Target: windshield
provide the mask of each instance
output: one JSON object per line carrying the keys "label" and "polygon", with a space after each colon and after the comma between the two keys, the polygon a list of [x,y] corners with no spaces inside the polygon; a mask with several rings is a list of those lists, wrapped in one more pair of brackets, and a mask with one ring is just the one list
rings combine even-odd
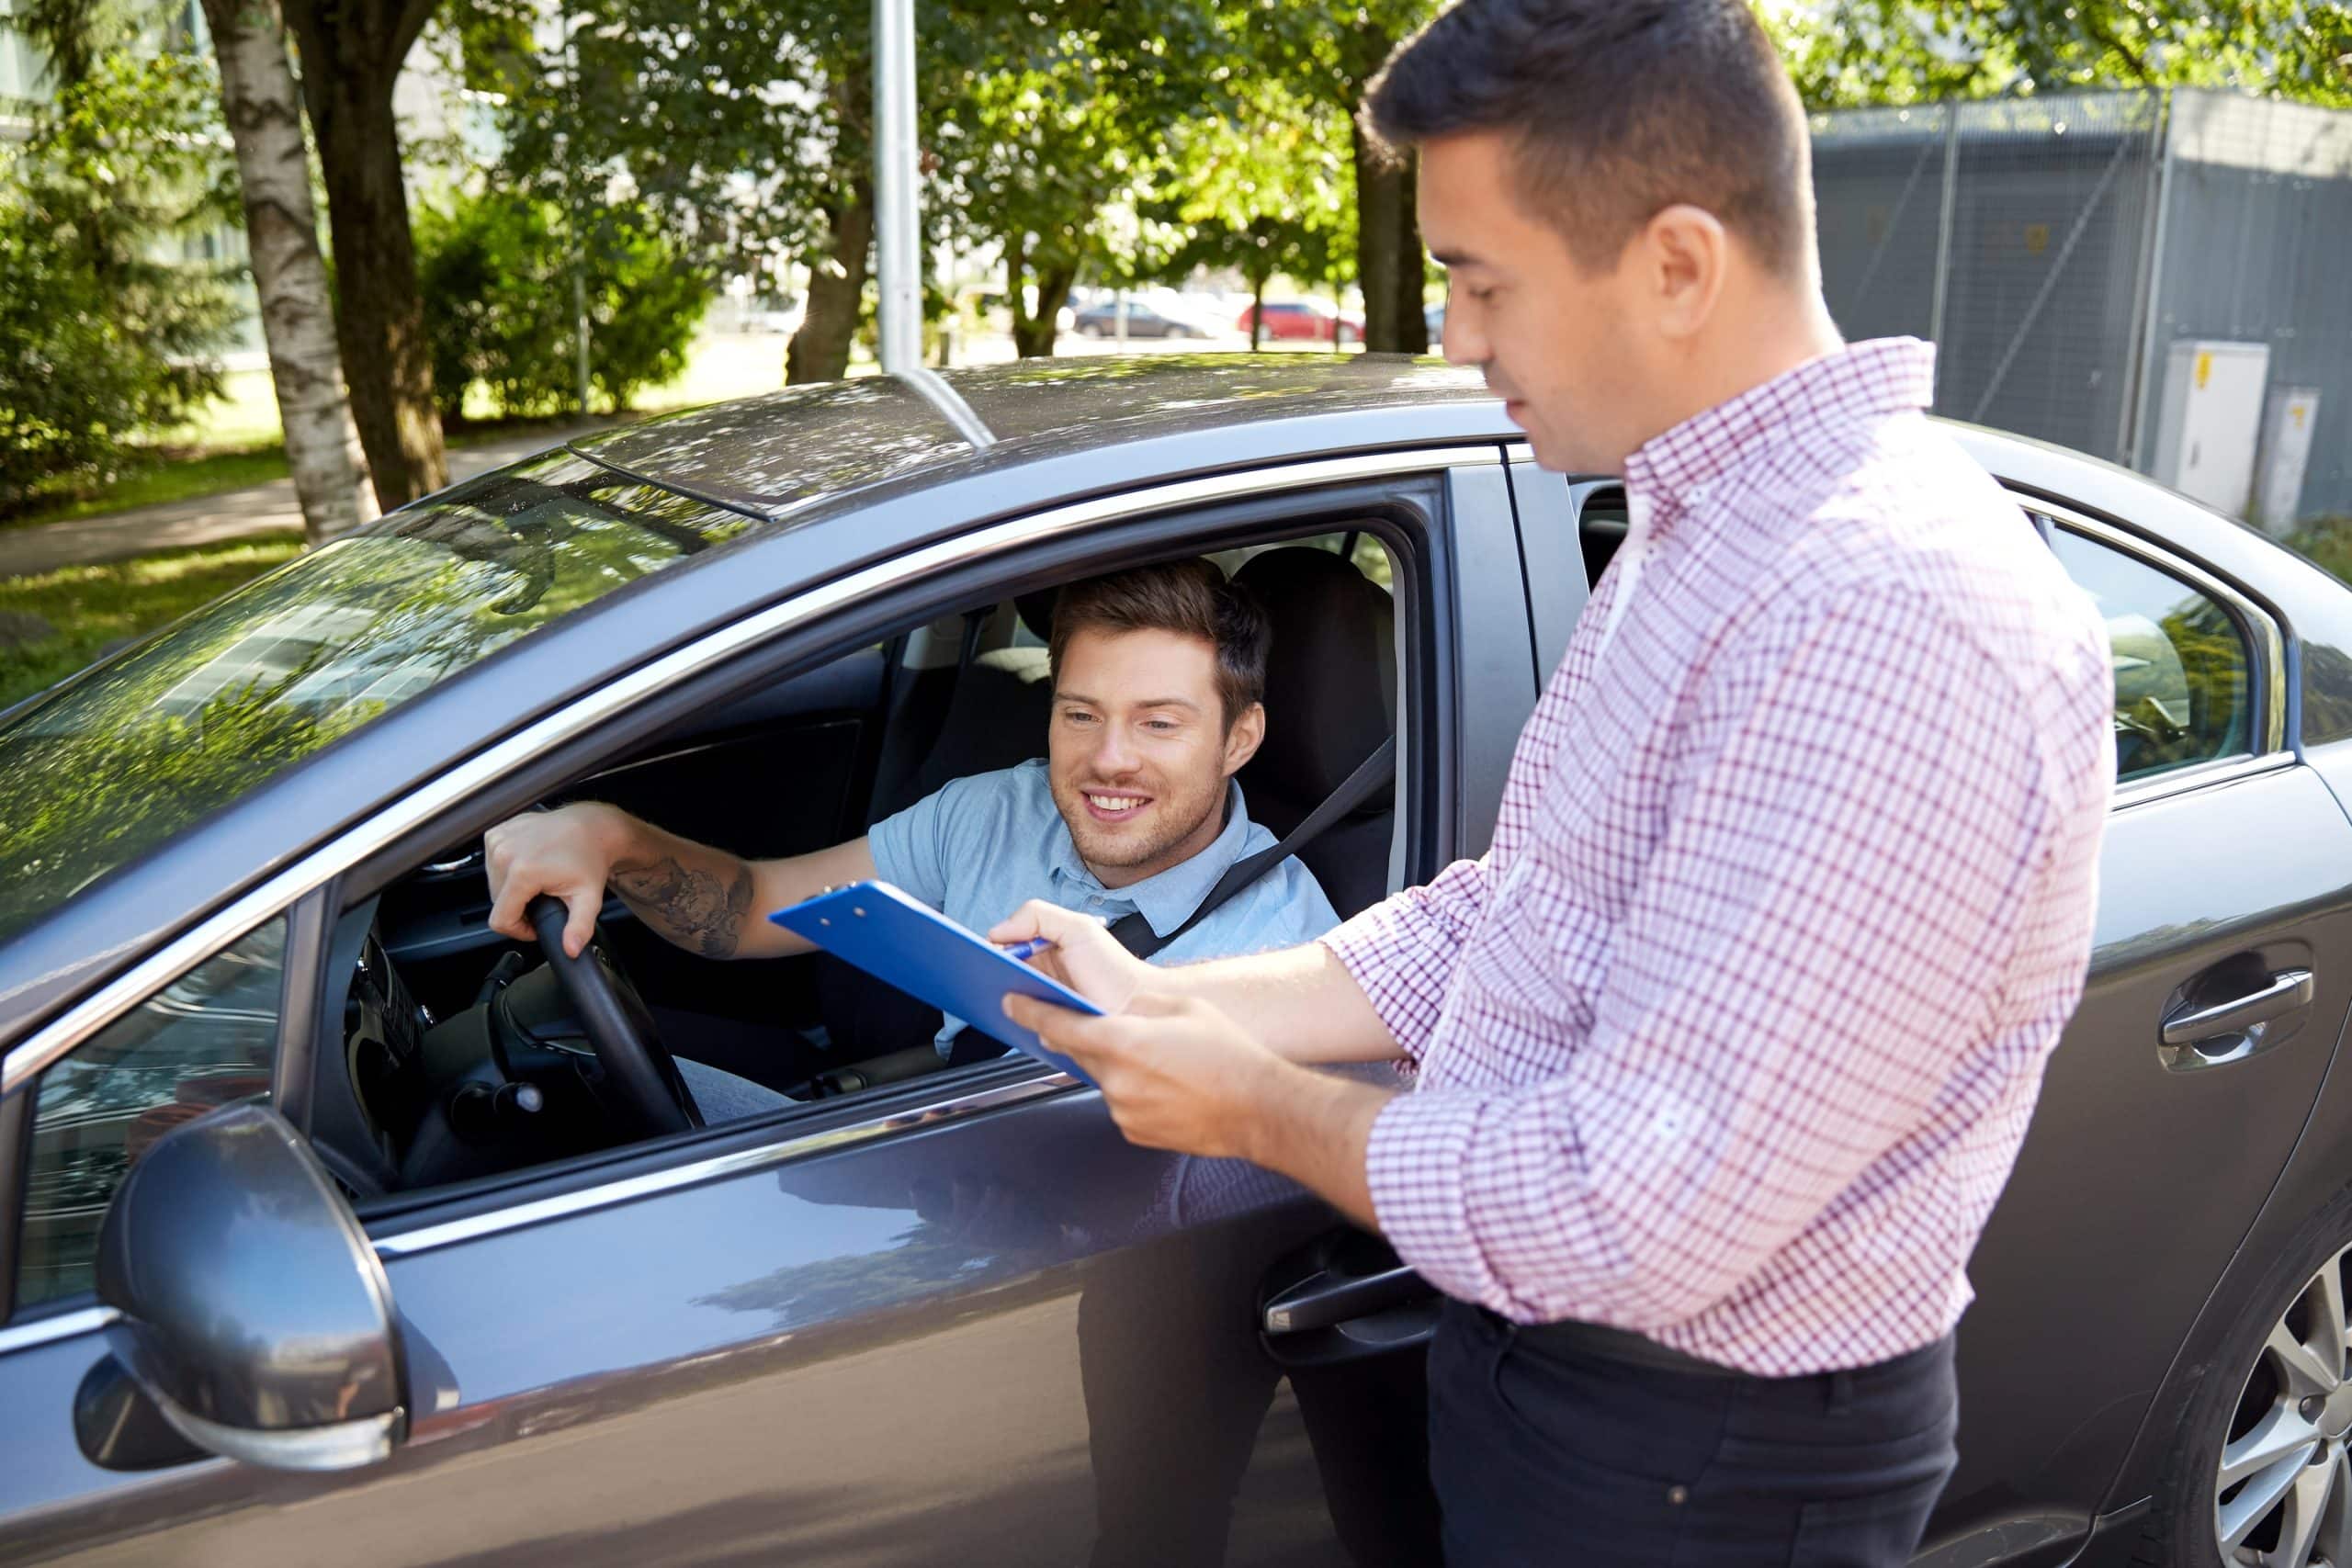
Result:
{"label": "windshield", "polygon": [[90,884],[320,749],[511,641],[645,575],[731,538],[751,522],[563,453],[486,477],[300,558],[208,606],[76,682],[0,719],[0,939],[15,932]]}

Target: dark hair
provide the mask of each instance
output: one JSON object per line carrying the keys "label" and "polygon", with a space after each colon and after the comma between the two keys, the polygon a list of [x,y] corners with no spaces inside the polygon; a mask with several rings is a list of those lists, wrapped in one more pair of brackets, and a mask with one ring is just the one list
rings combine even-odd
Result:
{"label": "dark hair", "polygon": [[1793,84],[1746,0],[1461,0],[1397,48],[1367,89],[1361,118],[1372,138],[1396,151],[1444,135],[1493,130],[1513,141],[1516,183],[1532,210],[1561,231],[1577,263],[1591,271],[1612,265],[1636,230],[1665,207],[1686,202],[1712,213],[1772,272],[1792,276],[1808,261],[1813,217],[1807,130]]}
{"label": "dark hair", "polygon": [[1069,638],[1078,630],[1092,628],[1114,635],[1141,630],[1164,630],[1211,643],[1216,650],[1216,684],[1227,728],[1251,705],[1263,701],[1272,626],[1264,608],[1246,588],[1227,581],[1218,566],[1204,558],[1130,569],[1063,586],[1054,603],[1049,647],[1051,664],[1057,677]]}

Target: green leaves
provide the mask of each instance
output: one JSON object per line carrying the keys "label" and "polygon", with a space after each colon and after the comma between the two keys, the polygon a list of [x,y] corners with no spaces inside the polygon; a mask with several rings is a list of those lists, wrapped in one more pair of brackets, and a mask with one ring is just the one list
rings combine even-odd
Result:
{"label": "green leaves", "polygon": [[2352,8],[2339,0],[2245,0],[2220,6],[2169,0],[1833,0],[1817,8],[1791,7],[1768,17],[1809,107],[1824,108],[1868,103],[1908,103],[1945,96],[1986,96],[2090,87],[2185,85],[2223,87],[2326,105],[2352,106]]}
{"label": "green leaves", "polygon": [[164,259],[179,241],[232,212],[233,177],[209,61],[112,49],[92,59],[84,77],[62,80],[23,146],[0,157],[0,341],[11,346],[0,358],[0,513],[21,504],[40,485],[101,475],[141,431],[180,423],[193,404],[219,394],[220,370],[213,359],[235,321],[221,265]]}

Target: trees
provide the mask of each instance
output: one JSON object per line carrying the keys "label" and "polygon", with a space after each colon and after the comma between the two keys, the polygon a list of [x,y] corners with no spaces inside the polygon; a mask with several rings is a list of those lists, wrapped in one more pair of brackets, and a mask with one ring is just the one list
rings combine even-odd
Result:
{"label": "trees", "polygon": [[2099,86],[2221,85],[2337,107],[2352,106],[2352,8],[2338,0],[2249,0],[2223,7],[2145,0],[1835,0],[1822,7],[1785,10],[1770,19],[1808,107],[1823,107]]}
{"label": "trees", "polygon": [[505,415],[545,414],[570,407],[575,398],[579,321],[571,274],[581,269],[588,317],[591,381],[618,412],[642,386],[672,378],[684,370],[685,350],[710,297],[708,278],[679,255],[650,215],[636,204],[607,204],[574,226],[553,202],[511,190],[494,190],[422,209],[416,226],[419,273],[432,345],[435,382],[445,424],[458,423],[469,384],[481,379]]}
{"label": "trees", "polygon": [[1251,9],[1247,25],[1254,54],[1330,116],[1346,116],[1351,151],[1356,222],[1355,251],[1359,284],[1364,296],[1366,348],[1375,351],[1419,353],[1428,349],[1423,298],[1426,263],[1417,218],[1417,157],[1389,160],[1367,140],[1355,118],[1366,85],[1396,47],[1436,12],[1434,0],[1319,0],[1316,3]]}
{"label": "trees", "polygon": [[222,168],[214,150],[211,80],[201,61],[170,53],[139,56],[79,34],[60,39],[57,88],[23,146],[7,154],[0,195],[0,511],[22,502],[38,484],[65,476],[99,478],[138,433],[180,423],[193,405],[218,393],[220,375],[212,355],[225,342],[233,315],[219,266],[157,259],[155,242],[187,232],[220,207]]}
{"label": "trees", "polygon": [[1354,209],[1351,148],[1333,118],[1302,98],[1277,76],[1252,74],[1240,90],[1241,102],[1231,118],[1201,121],[1185,129],[1170,198],[1153,214],[1182,239],[1155,271],[1175,280],[1202,266],[1237,269],[1250,285],[1253,299],[1251,348],[1261,346],[1264,288],[1277,272],[1302,280],[1329,280],[1353,260]]}
{"label": "trees", "polygon": [[944,0],[922,17],[934,67],[924,74],[936,106],[932,146],[940,162],[934,195],[959,232],[995,240],[1002,246],[1016,352],[1025,358],[1052,353],[1057,315],[1083,266],[1110,260],[1099,220],[1114,199],[1148,207],[1177,164],[1185,129],[1200,119],[1231,116],[1248,73],[1236,19],[1223,8],[1192,0],[1130,0],[1041,8],[1026,0]]}
{"label": "trees", "polygon": [[320,154],[336,272],[334,320],[348,378],[352,410],[379,502],[391,508],[447,484],[448,477],[415,267],[392,96],[398,73],[438,0],[284,0],[284,13],[300,49],[302,91]]}
{"label": "trees", "polygon": [[202,0],[220,73],[221,102],[236,156],[250,257],[290,472],[312,545],[349,532],[379,514],[364,453],[345,393],[332,295],[319,245],[298,89],[290,68],[277,0]]}

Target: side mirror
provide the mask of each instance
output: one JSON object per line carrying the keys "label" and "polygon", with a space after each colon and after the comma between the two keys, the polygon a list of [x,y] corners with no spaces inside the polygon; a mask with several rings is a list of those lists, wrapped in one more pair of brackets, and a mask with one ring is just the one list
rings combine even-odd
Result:
{"label": "side mirror", "polygon": [[177,1127],[158,1140],[128,1173],[104,1218],[96,1258],[96,1294],[120,1316],[107,1332],[115,1360],[171,1427],[204,1450],[270,1468],[329,1472],[380,1461],[406,1437],[405,1371],[388,1280],[374,1250],[318,1160],[279,1114],[255,1105],[235,1105]]}

